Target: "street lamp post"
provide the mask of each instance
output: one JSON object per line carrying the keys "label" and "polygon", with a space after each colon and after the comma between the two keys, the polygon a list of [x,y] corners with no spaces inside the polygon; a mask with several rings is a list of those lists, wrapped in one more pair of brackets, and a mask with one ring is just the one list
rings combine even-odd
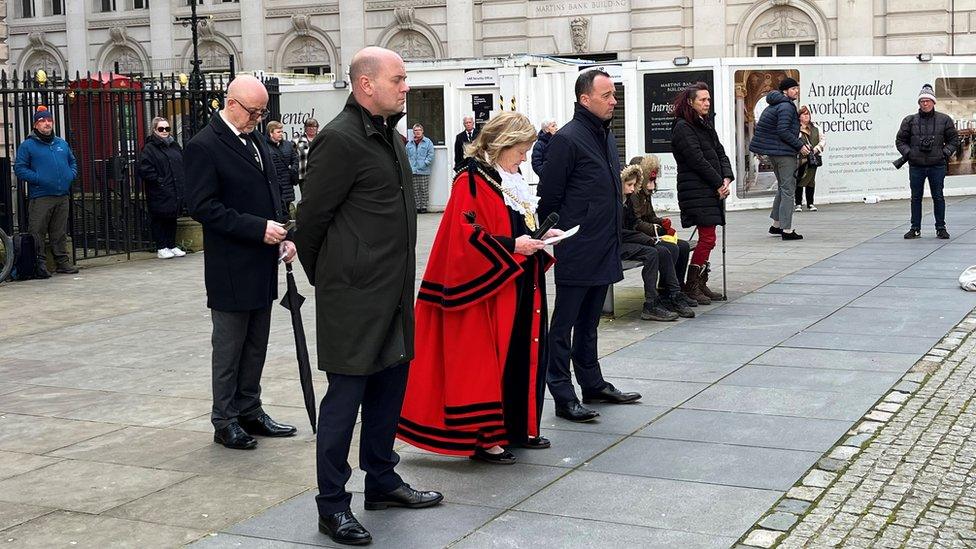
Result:
{"label": "street lamp post", "polygon": [[192,68],[189,83],[191,101],[190,108],[192,130],[194,134],[200,129],[201,123],[200,117],[203,98],[202,87],[203,81],[200,66],[201,62],[198,51],[198,25],[205,19],[197,16],[197,0],[190,0],[190,16],[177,16],[175,21],[185,26],[189,26],[191,30],[192,52],[191,64]]}

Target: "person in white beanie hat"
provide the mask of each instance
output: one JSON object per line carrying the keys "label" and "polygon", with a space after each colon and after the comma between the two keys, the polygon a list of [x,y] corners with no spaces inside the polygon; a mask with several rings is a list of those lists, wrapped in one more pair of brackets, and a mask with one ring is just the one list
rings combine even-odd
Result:
{"label": "person in white beanie hat", "polygon": [[935,111],[936,98],[931,84],[924,84],[918,96],[919,109],[917,113],[905,117],[896,136],[896,146],[899,152],[908,161],[911,193],[911,226],[904,239],[920,238],[922,200],[926,178],[928,181],[934,207],[935,225],[937,237],[943,239],[950,239],[945,222],[945,202],[943,194],[944,180],[947,170],[947,161],[959,146],[958,134],[953,120],[948,115]]}

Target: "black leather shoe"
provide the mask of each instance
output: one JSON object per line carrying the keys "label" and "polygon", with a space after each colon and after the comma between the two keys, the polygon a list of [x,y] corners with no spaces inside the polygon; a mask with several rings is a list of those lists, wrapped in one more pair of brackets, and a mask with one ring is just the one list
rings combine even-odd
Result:
{"label": "black leather shoe", "polygon": [[616,404],[623,404],[635,402],[641,398],[641,394],[636,392],[622,392],[617,389],[610,383],[606,383],[605,387],[601,391],[591,393],[583,392],[583,403],[600,402],[604,402]]}
{"label": "black leather shoe", "polygon": [[214,434],[214,442],[221,444],[226,447],[232,449],[254,449],[257,445],[257,441],[246,432],[242,428],[238,423],[232,423],[224,427],[216,430]]}
{"label": "black leather shoe", "polygon": [[493,464],[508,465],[513,464],[517,462],[517,457],[509,451],[504,450],[500,453],[494,454],[488,452],[481,448],[477,448],[474,454],[469,458],[471,459]]}
{"label": "black leather shoe", "polygon": [[599,412],[583,407],[578,400],[574,400],[566,405],[555,405],[555,416],[571,421],[580,423],[592,421],[600,416]]}
{"label": "black leather shoe", "polygon": [[550,440],[542,436],[532,437],[528,438],[525,442],[521,443],[521,447],[529,449],[547,449],[551,447],[551,443]]}
{"label": "black leather shoe", "polygon": [[327,516],[319,516],[318,523],[319,531],[328,536],[337,543],[348,545],[366,545],[371,543],[372,539],[371,535],[359,521],[355,518],[350,509]]}
{"label": "black leather shoe", "polygon": [[782,229],[778,227],[770,226],[769,230],[769,234],[774,235],[779,235],[783,234],[783,230]]}
{"label": "black leather shoe", "polygon": [[391,507],[401,507],[413,509],[417,509],[429,507],[436,505],[443,500],[443,494],[435,491],[419,491],[411,488],[409,484],[405,483],[396,489],[386,494],[379,496],[374,499],[366,499],[363,507],[367,510],[382,510]]}
{"label": "black leather shoe", "polygon": [[263,413],[256,418],[248,420],[244,419],[239,419],[240,424],[249,434],[270,437],[285,437],[294,436],[297,432],[297,428],[293,426],[284,424],[280,424],[276,422],[265,413]]}

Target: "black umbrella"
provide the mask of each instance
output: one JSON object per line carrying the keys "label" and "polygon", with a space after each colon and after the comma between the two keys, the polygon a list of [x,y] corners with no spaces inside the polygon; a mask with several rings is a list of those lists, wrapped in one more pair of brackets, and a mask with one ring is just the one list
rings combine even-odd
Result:
{"label": "black umbrella", "polygon": [[279,303],[290,311],[295,339],[300,379],[305,405],[311,424],[312,432],[316,433],[316,404],[306,337],[302,320],[300,309],[306,298],[298,292],[293,272],[292,266],[289,262],[286,266],[287,276],[287,291]]}

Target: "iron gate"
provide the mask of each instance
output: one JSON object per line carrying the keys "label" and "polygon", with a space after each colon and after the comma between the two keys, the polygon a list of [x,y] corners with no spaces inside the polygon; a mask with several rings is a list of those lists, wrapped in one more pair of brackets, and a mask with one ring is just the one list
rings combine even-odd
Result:
{"label": "iron gate", "polygon": [[[28,226],[27,185],[12,173],[17,148],[32,131],[32,116],[38,106],[44,105],[53,113],[55,134],[66,139],[78,162],[78,176],[72,185],[68,231],[73,243],[74,260],[152,250],[145,189],[137,174],[139,156],[151,129],[152,118],[159,116],[167,118],[174,130],[174,137],[183,145],[208,123],[211,116],[223,106],[227,87],[234,74],[204,75],[196,86],[184,74],[153,77],[126,76],[116,73],[76,74],[73,80],[39,72],[14,73],[0,72],[0,125],[3,140],[0,155],[0,226],[10,234],[26,231]],[[279,118],[280,107],[278,80],[272,77],[264,80],[269,96],[270,119]]]}

